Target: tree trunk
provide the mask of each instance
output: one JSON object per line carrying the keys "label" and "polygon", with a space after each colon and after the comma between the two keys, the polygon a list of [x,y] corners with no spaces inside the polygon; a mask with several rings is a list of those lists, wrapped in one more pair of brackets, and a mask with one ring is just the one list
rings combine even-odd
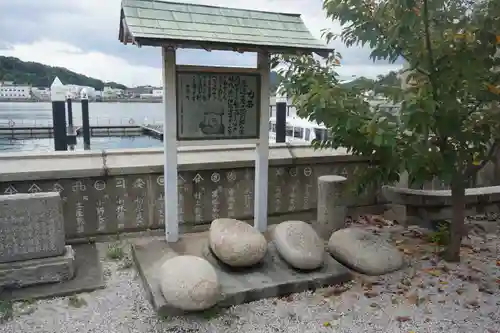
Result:
{"label": "tree trunk", "polygon": [[465,226],[465,187],[462,182],[458,182],[452,185],[451,189],[452,195],[452,220],[450,226],[450,234],[449,243],[447,248],[444,254],[444,259],[451,262],[460,262],[460,250],[462,238],[464,236]]}

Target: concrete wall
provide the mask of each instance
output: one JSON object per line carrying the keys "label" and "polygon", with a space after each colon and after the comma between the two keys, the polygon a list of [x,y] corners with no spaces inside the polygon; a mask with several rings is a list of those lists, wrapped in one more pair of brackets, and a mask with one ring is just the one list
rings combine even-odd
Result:
{"label": "concrete wall", "polygon": [[[130,231],[137,231],[161,228],[164,222],[163,179],[163,153],[161,149],[128,150],[100,152],[61,152],[42,154],[0,154],[0,194],[52,191],[59,191],[63,199],[66,235],[71,239]],[[252,219],[254,191],[254,150],[249,146],[222,146],[218,147],[201,147],[179,148],[179,220],[185,227],[208,224],[217,217],[234,217],[240,219]],[[315,151],[307,145],[299,146],[273,145],[270,150],[269,189],[269,216],[278,221],[299,216],[315,217],[318,176],[328,174],[351,175],[355,167],[367,167],[367,161],[338,151]],[[371,208],[379,203],[374,192],[351,200],[353,208]]]}

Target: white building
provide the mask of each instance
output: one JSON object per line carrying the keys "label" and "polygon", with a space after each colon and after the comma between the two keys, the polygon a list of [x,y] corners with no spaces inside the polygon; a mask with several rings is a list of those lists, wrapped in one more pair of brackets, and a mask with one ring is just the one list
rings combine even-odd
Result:
{"label": "white building", "polygon": [[153,98],[162,98],[163,96],[163,89],[153,89],[152,94]]}
{"label": "white building", "polygon": [[83,87],[80,91],[80,95],[77,97],[81,98],[85,98],[84,97],[90,100],[94,100],[97,96],[97,92],[96,92],[95,88],[91,87]]}
{"label": "white building", "polygon": [[107,86],[105,86],[102,92],[102,98],[105,99],[112,99],[119,98],[123,97],[124,93],[122,89],[114,88]]}
{"label": "white building", "polygon": [[50,88],[41,88],[33,87],[31,90],[32,96],[39,100],[43,100],[47,101],[50,100]]}
{"label": "white building", "polygon": [[5,82],[0,82],[0,100],[8,100],[23,99],[27,99],[31,98],[31,86],[27,85],[17,85],[12,82],[3,81]]}
{"label": "white building", "polygon": [[81,90],[84,88],[82,86],[69,84],[68,85],[64,85],[67,90],[67,95],[66,97],[71,99],[73,100],[79,98],[81,94]]}

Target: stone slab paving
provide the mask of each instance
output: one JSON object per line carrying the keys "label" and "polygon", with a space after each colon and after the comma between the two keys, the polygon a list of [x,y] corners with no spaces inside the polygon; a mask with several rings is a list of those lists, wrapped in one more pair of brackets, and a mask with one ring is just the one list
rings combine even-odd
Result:
{"label": "stone slab paving", "polygon": [[[32,302],[15,302],[13,317],[0,324],[0,333],[51,333],[55,332],[70,333],[112,333],[221,332],[272,333],[289,332],[312,333],[350,332],[355,333],[464,332],[498,333],[500,325],[500,273],[498,228],[488,228],[488,234],[482,229],[464,243],[462,250],[463,258],[461,264],[446,264],[433,255],[433,247],[423,240],[421,231],[374,227],[376,231],[400,248],[409,264],[404,270],[381,277],[369,277],[357,275],[352,283],[290,295],[286,297],[265,299],[232,307],[218,312],[180,317],[159,317],[146,299],[139,275],[130,264],[130,257],[117,261],[106,259],[107,243],[97,244],[105,272],[106,288],[89,293],[81,293],[76,297],[62,297]],[[123,246],[126,251],[131,246],[124,241]]]}
{"label": "stone slab paving", "polygon": [[271,242],[268,247],[268,251],[262,263],[250,269],[238,269],[230,268],[219,261],[210,250],[208,243],[208,233],[198,233],[184,236],[177,244],[169,245],[163,240],[138,241],[133,245],[132,253],[144,286],[147,297],[151,302],[154,308],[161,314],[181,314],[178,310],[171,308],[165,302],[161,292],[157,275],[159,266],[167,259],[179,255],[193,255],[205,258],[215,267],[218,276],[223,298],[218,304],[222,308],[266,298],[281,296],[349,281],[351,277],[350,271],[325,253],[325,262],[322,268],[309,272],[300,272],[289,267],[279,256],[274,246]]}

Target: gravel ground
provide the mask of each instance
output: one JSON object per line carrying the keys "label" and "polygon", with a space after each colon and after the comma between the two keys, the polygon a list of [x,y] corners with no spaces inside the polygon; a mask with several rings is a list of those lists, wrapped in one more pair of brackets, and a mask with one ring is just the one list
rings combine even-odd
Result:
{"label": "gravel ground", "polygon": [[473,231],[474,235],[464,241],[462,264],[448,264],[438,260],[432,251],[436,248],[424,241],[425,236],[420,229],[404,230],[396,226],[384,227],[365,226],[391,240],[404,253],[409,262],[408,267],[401,271],[381,277],[369,277],[357,275],[351,283],[293,295],[283,298],[268,299],[234,307],[220,312],[207,312],[202,315],[171,318],[158,318],[145,298],[139,278],[130,264],[127,252],[123,259],[113,261],[106,258],[108,244],[99,244],[107,285],[106,289],[70,297],[14,304],[14,312],[12,318],[0,324],[0,333],[17,333],[58,332],[67,333],[180,332],[316,332],[461,332],[465,333],[500,332],[500,239],[494,234],[487,234],[483,228]]}

